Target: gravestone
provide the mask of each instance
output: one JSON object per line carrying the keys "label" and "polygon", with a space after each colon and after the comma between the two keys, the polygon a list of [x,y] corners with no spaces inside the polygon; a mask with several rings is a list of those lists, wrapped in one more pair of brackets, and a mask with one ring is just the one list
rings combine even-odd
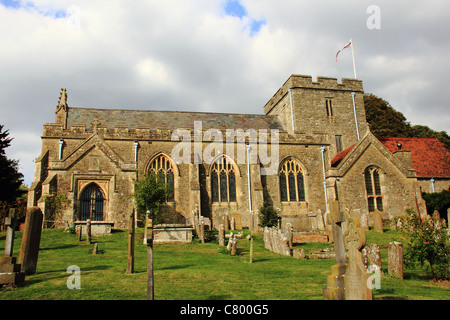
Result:
{"label": "gravestone", "polygon": [[230,238],[231,244],[231,255],[234,256],[237,254],[237,243],[238,241],[236,236],[234,234],[232,238]]}
{"label": "gravestone", "polygon": [[16,209],[12,208],[9,211],[9,216],[5,218],[4,224],[7,229],[6,231],[5,248],[5,256],[8,257],[12,257],[13,255],[15,229],[17,221],[15,214],[15,210]]}
{"label": "gravestone", "polygon": [[305,250],[302,248],[294,248],[293,253],[293,257],[297,259],[305,259],[306,257]]}
{"label": "gravestone", "polygon": [[20,252],[19,259],[19,264],[21,264],[21,271],[27,275],[34,274],[36,271],[41,236],[43,216],[41,209],[38,207],[31,207],[27,211],[22,239]]}
{"label": "gravestone", "polygon": [[401,243],[399,242],[394,242],[396,241],[389,243],[388,252],[388,271],[389,275],[393,275],[401,279],[403,279],[403,247]]}
{"label": "gravestone", "polygon": [[220,246],[224,246],[225,244],[225,228],[224,224],[220,224],[219,229],[219,244]]}
{"label": "gravestone", "polygon": [[327,278],[327,287],[323,289],[323,295],[325,300],[345,300],[345,292],[344,277],[346,270],[346,262],[344,240],[342,230],[342,224],[345,220],[345,215],[340,210],[338,201],[329,201],[329,212],[327,215],[327,224],[332,226],[332,231],[334,242],[336,265],[331,266],[331,274]]}
{"label": "gravestone", "polygon": [[274,227],[271,228],[265,227],[264,232],[264,238],[265,248],[275,253],[284,255],[291,256],[291,250],[289,244],[289,240],[286,234],[281,230]]}
{"label": "gravestone", "polygon": [[227,246],[227,250],[230,251],[231,251],[232,243],[234,236],[233,232],[231,232],[230,235],[229,240]]}
{"label": "gravestone", "polygon": [[376,266],[381,273],[382,269],[382,265],[381,260],[380,247],[376,244],[370,244],[372,245],[365,246],[362,251],[364,259],[364,263],[367,269],[368,269],[372,266]]}
{"label": "gravestone", "polygon": [[360,227],[364,230],[369,230],[368,217],[366,213],[364,212],[362,212],[360,216]]}
{"label": "gravestone", "polygon": [[373,300],[372,290],[367,286],[369,275],[366,271],[363,261],[361,250],[365,245],[366,239],[365,232],[359,226],[359,222],[357,218],[352,216],[347,212],[346,217],[348,222],[347,231],[344,235],[346,246],[348,250],[349,258],[348,266],[346,269],[344,281],[345,289],[345,300]]}
{"label": "gravestone", "polygon": [[14,231],[17,221],[15,215],[15,209],[10,209],[8,217],[5,217],[5,225],[7,228],[7,232],[5,242],[5,256],[0,259],[0,287],[4,285],[15,286],[20,286],[24,285],[25,278],[25,274],[21,270],[21,265],[16,263],[16,257],[13,257],[14,235]]}
{"label": "gravestone", "polygon": [[374,229],[375,231],[383,233],[383,226],[382,215],[380,211],[375,210],[373,213],[373,217]]}

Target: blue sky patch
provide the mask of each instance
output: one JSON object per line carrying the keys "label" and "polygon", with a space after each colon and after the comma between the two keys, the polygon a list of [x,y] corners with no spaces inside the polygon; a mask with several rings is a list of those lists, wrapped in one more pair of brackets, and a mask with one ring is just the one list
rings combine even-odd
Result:
{"label": "blue sky patch", "polygon": [[22,2],[19,0],[0,0],[0,5],[1,5],[7,8],[14,9],[24,9],[30,11],[35,11],[44,16],[55,18],[55,19],[67,17],[67,13],[65,9],[58,9],[46,7],[40,7],[35,5],[32,1]]}
{"label": "blue sky patch", "polygon": [[227,0],[227,1],[224,8],[227,15],[228,15],[240,18],[241,19],[246,16],[247,16],[247,11],[244,6],[243,6],[236,0]]}
{"label": "blue sky patch", "polygon": [[[230,16],[237,17],[241,19],[248,16],[248,13],[245,7],[237,0],[227,0],[224,7],[225,13]],[[249,17],[250,22],[249,22],[248,26],[250,30],[250,36],[253,36],[257,34],[263,26],[267,24],[266,19],[258,20]]]}

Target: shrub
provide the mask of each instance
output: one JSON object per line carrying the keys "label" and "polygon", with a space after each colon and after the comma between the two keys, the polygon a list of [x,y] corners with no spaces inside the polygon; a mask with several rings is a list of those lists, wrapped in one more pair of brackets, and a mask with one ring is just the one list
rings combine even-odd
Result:
{"label": "shrub", "polygon": [[408,216],[403,218],[401,230],[406,237],[408,242],[405,251],[404,260],[406,266],[415,266],[419,264],[423,266],[426,260],[429,264],[434,281],[444,280],[449,278],[449,249],[446,244],[446,233],[442,231],[441,224],[437,220],[431,219],[421,220],[415,211],[409,210],[407,212]]}
{"label": "shrub", "polygon": [[259,209],[260,214],[259,215],[259,219],[260,221],[259,226],[263,228],[266,227],[273,227],[278,225],[278,220],[279,218],[278,213],[271,205],[266,202],[264,202],[264,206]]}
{"label": "shrub", "polygon": [[135,183],[135,191],[132,196],[135,200],[138,212],[143,213],[149,212],[149,218],[152,219],[154,224],[162,223],[164,218],[162,209],[166,204],[166,200],[173,192],[169,185],[164,182],[163,178],[152,172],[150,172],[141,179],[137,180]]}

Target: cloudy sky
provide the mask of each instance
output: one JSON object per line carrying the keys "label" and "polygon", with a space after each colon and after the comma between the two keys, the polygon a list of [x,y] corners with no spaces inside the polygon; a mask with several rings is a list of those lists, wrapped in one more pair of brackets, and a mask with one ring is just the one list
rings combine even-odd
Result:
{"label": "cloudy sky", "polygon": [[318,1],[282,0],[132,0],[0,0],[0,121],[15,139],[7,152],[9,157],[18,160],[27,185],[33,181],[34,159],[40,155],[42,124],[54,121],[54,113],[61,88],[67,88],[69,106],[80,107],[195,111],[262,114],[264,105],[291,74],[344,78],[353,78],[351,47],[341,52],[336,64],[335,53],[353,37],[358,78],[363,80],[365,91],[386,99],[413,124],[427,125],[435,130],[450,132],[449,84],[450,60],[450,2],[446,0],[406,1],[322,0]]}

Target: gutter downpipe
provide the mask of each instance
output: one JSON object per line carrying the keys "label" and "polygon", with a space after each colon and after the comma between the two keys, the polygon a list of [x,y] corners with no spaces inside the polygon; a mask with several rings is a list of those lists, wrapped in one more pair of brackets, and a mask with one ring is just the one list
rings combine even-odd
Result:
{"label": "gutter downpipe", "polygon": [[328,212],[327,194],[326,185],[325,167],[324,155],[325,147],[323,146],[320,147],[322,158],[323,176],[323,185],[324,189],[325,203],[326,207],[325,208],[325,212]]}
{"label": "gutter downpipe", "polygon": [[292,88],[289,88],[289,92],[290,102],[291,120],[292,128],[292,133],[293,135],[295,131],[294,118],[293,109],[292,92]]}

